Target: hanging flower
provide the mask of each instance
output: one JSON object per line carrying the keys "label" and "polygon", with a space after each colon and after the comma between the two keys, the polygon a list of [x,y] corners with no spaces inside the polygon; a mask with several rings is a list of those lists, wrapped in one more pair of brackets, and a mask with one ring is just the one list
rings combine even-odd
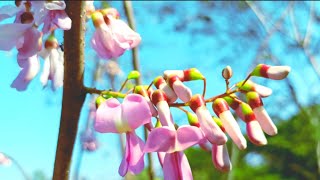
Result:
{"label": "hanging flower", "polygon": [[94,126],[95,130],[102,133],[126,133],[126,141],[125,156],[123,159],[119,168],[119,174],[123,176],[129,171],[135,174],[139,173],[144,169],[143,152],[144,142],[135,134],[135,129],[142,125],[149,123],[151,120],[151,114],[148,103],[146,101],[141,95],[135,94],[131,94],[126,96],[122,104],[115,98],[111,98],[100,104],[97,110],[95,123]]}
{"label": "hanging flower", "polygon": [[58,42],[54,36],[55,35],[50,35],[46,41],[45,44],[45,49],[38,54],[43,58],[45,62],[44,63],[43,71],[41,75],[40,80],[43,86],[47,85],[48,80],[52,80],[52,89],[55,90],[63,85],[64,65],[64,59],[63,55],[64,55],[63,51],[60,50]]}
{"label": "hanging flower", "polygon": [[109,59],[116,58],[120,56],[127,50],[136,47],[140,43],[141,39],[140,35],[132,30],[128,25],[121,20],[116,18],[118,17],[114,15],[114,13],[110,14],[109,11],[103,11],[97,12],[92,13],[92,17],[93,23],[96,29],[92,38],[91,43],[93,48],[101,58]]}

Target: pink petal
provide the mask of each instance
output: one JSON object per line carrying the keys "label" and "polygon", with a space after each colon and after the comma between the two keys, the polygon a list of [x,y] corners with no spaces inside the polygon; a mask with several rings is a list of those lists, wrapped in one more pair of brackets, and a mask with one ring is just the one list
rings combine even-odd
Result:
{"label": "pink petal", "polygon": [[119,19],[115,19],[111,16],[107,16],[110,20],[110,25],[109,25],[116,38],[119,43],[124,44],[129,46],[129,48],[133,48],[137,46],[140,43],[141,39],[140,35],[132,30],[126,23]]}
{"label": "pink petal", "polygon": [[144,97],[138,94],[131,94],[127,96],[126,96],[122,104],[122,117],[123,121],[127,121],[128,124],[131,129],[135,129],[144,124],[151,122],[151,114],[149,106],[147,102]]}
{"label": "pink petal", "polygon": [[120,102],[116,99],[115,98],[111,98],[107,100],[99,106],[96,113],[96,117],[94,127],[96,131],[103,133],[119,133],[119,131],[117,127],[117,124],[121,126],[122,122],[121,121],[121,112],[122,114],[121,106]]}
{"label": "pink petal", "polygon": [[146,144],[144,148],[144,152],[173,152],[175,151],[176,135],[176,130],[170,128],[166,126],[164,126],[162,127],[153,129],[150,133],[147,140]]}
{"label": "pink petal", "polygon": [[226,145],[219,145],[213,144],[212,147],[212,161],[216,168],[221,171],[223,172],[227,172],[231,170],[232,169],[232,165],[230,160],[228,152],[227,147]]}
{"label": "pink petal", "polygon": [[254,108],[253,111],[255,115],[257,120],[261,126],[264,132],[271,136],[276,135],[277,133],[277,128],[273,122],[272,121],[267,112],[264,108],[263,106],[259,106],[261,107]]}
{"label": "pink petal", "polygon": [[42,86],[46,86],[49,78],[50,70],[50,62],[49,57],[48,57],[44,59],[44,64],[42,73],[40,77],[40,81],[42,84]]}
{"label": "pink petal", "polygon": [[183,79],[184,77],[184,71],[182,70],[165,70],[163,74],[165,79],[166,79],[171,75],[175,75],[179,77],[179,79]]}
{"label": "pink petal", "polygon": [[64,10],[58,10],[50,13],[54,13],[54,18],[52,22],[54,24],[59,28],[63,30],[70,30],[71,28],[72,21],[71,20],[65,12]]}
{"label": "pink petal", "polygon": [[203,107],[201,107],[196,110],[196,114],[198,118],[200,125],[201,128],[205,136],[208,140],[209,141],[214,144],[218,144],[221,145],[226,143],[227,142],[227,138],[226,136],[219,127],[214,121],[210,113],[204,105]]}
{"label": "pink petal", "polygon": [[143,157],[144,155],[143,150],[144,146],[144,142],[136,135],[134,131],[130,133],[126,133],[127,141],[129,141],[129,148],[128,146],[129,152],[129,156],[125,158],[127,159],[129,163],[129,167],[128,169],[131,173],[136,174],[140,173],[144,168],[144,161]]}
{"label": "pink petal", "polygon": [[183,102],[187,102],[190,101],[191,97],[192,97],[192,93],[190,89],[191,88],[189,88],[183,84],[180,80],[178,80],[174,82],[172,86],[174,91],[177,95]]}
{"label": "pink petal", "polygon": [[236,145],[237,145],[240,150],[245,149],[247,146],[246,140],[245,139],[241,132],[240,128],[230,111],[225,111],[219,114],[219,118],[221,119],[223,126],[228,134],[232,139]]}
{"label": "pink petal", "polygon": [[269,88],[258,84],[254,83],[254,90],[262,97],[267,97],[271,95],[272,93],[272,89]]}
{"label": "pink petal", "polygon": [[178,128],[177,133],[177,140],[176,144],[175,151],[182,151],[198,143],[203,140],[204,136],[203,133],[200,128],[192,126],[182,126]]}
{"label": "pink petal", "polygon": [[166,154],[165,152],[157,152],[158,159],[161,166],[163,169],[164,158]]}
{"label": "pink petal", "polygon": [[164,178],[166,180],[191,180],[193,179],[192,174],[192,172],[188,161],[187,158],[183,152],[176,152],[174,153],[168,153],[165,155],[163,168]]}
{"label": "pink petal", "polygon": [[39,51],[41,50],[41,39],[42,35],[41,32],[38,31],[37,28],[33,27],[28,29],[27,29],[24,34],[24,42],[21,48],[18,49],[18,57],[23,59],[26,58],[27,58],[35,54]]}
{"label": "pink petal", "polygon": [[19,59],[17,60],[22,62],[20,64],[22,69],[19,74],[13,82],[12,81],[11,87],[14,88],[19,91],[23,91],[26,90],[27,87],[30,82],[37,74],[40,68],[39,59],[38,61],[37,54],[26,59]]}
{"label": "pink petal", "polygon": [[1,7],[0,8],[0,21],[1,21],[8,18],[15,16],[18,12],[22,11],[24,9],[14,6],[10,5],[6,5]]}
{"label": "pink petal", "polygon": [[249,138],[250,141],[254,144],[260,146],[265,145],[267,144],[267,140],[262,130],[260,125],[257,120],[251,120],[253,121],[249,121],[246,125],[247,134]]}
{"label": "pink petal", "polygon": [[33,23],[29,24],[11,23],[13,24],[4,24],[0,25],[0,50],[10,51],[17,43],[22,36],[23,38],[24,33],[29,29],[31,28],[32,24]]}
{"label": "pink petal", "polygon": [[158,110],[159,117],[160,123],[161,121],[162,126],[167,126],[172,129],[175,129],[173,122],[171,113],[168,103],[165,101],[161,101],[157,103],[156,106]]}
{"label": "pink petal", "polygon": [[51,1],[53,2],[48,1],[44,3],[44,7],[49,10],[64,10],[66,7],[66,5],[64,1]]}
{"label": "pink petal", "polygon": [[143,158],[144,154],[143,152],[144,142],[136,135],[134,131],[133,132],[127,133],[126,134],[126,141],[125,154],[124,158],[123,158],[118,171],[121,176],[125,176],[128,170],[133,174],[137,174],[141,172],[144,168],[144,163]]}

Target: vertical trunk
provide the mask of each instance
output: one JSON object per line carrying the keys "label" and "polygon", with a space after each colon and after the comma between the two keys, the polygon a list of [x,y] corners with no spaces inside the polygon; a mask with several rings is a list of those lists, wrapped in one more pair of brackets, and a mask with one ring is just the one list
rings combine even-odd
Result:
{"label": "vertical trunk", "polygon": [[72,29],[64,32],[64,59],[65,57],[64,66],[64,77],[63,96],[62,109],[59,132],[58,142],[55,161],[53,179],[56,180],[65,180],[69,179],[70,167],[73,149],[77,131],[79,118],[82,106],[84,102],[86,94],[83,87],[84,59],[84,30],[85,26],[84,1],[66,1],[66,11],[72,22]]}

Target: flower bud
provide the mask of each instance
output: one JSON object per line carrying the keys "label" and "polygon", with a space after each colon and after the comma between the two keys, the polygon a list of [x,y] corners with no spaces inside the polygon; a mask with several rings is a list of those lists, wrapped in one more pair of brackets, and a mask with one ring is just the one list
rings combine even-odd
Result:
{"label": "flower bud", "polygon": [[247,145],[244,137],[241,132],[240,128],[233,116],[229,110],[228,103],[222,98],[217,98],[212,105],[212,107],[217,116],[221,119],[223,125],[226,131],[238,147],[240,150],[245,149]]}
{"label": "flower bud", "polygon": [[186,115],[187,113],[187,118],[190,125],[193,126],[200,127],[200,126],[197,116],[193,113],[187,112]]}
{"label": "flower bud", "polygon": [[249,80],[248,79],[245,83],[244,85],[243,82],[245,81],[240,81],[240,82],[236,84],[236,87],[240,88],[241,91],[247,93],[245,92],[253,91],[257,92],[261,97],[267,97],[272,94],[272,89],[269,88],[255,83]]}
{"label": "flower bud", "polygon": [[207,108],[206,108],[204,99],[201,95],[197,94],[193,96],[189,102],[189,105],[192,110],[196,113],[200,126],[200,127],[205,135],[205,136],[210,143],[215,144],[221,145],[226,143],[227,139],[226,135],[225,135],[219,127],[212,119],[212,117],[210,113]]}
{"label": "flower bud", "polygon": [[103,24],[105,24],[103,16],[101,12],[96,11],[91,14],[92,21],[96,29],[97,28],[99,27]]}
{"label": "flower bud", "polygon": [[173,89],[175,93],[183,102],[187,102],[191,99],[192,95],[190,88],[189,88],[182,83],[178,76],[172,75],[167,79],[167,82],[172,89]]}
{"label": "flower bud", "polygon": [[148,93],[145,87],[144,87],[140,85],[136,86],[135,85],[134,93],[142,95],[146,100],[149,106],[151,113],[153,117],[156,117],[158,113],[157,112],[155,108],[150,100]]}
{"label": "flower bud", "polygon": [[101,95],[97,97],[95,102],[96,106],[96,109],[98,109],[98,108],[102,103],[106,101],[106,99],[102,96]]}
{"label": "flower bud", "polygon": [[108,16],[112,16],[113,18],[118,19],[120,18],[120,15],[118,11],[114,8],[106,8],[99,11],[102,13],[105,23],[108,24],[110,23],[110,20]]}
{"label": "flower bud", "polygon": [[191,68],[183,71],[184,75],[183,81],[201,80],[203,80],[205,78],[198,69],[194,68]]}
{"label": "flower bud", "polygon": [[233,73],[232,74],[232,70],[230,66],[226,66],[222,71],[222,74],[223,78],[227,80],[231,78]]}
{"label": "flower bud", "polygon": [[183,80],[184,78],[184,71],[182,70],[165,70],[163,74],[164,74],[164,79],[166,79],[167,81],[168,77],[171,77],[169,76],[174,75],[178,76],[180,80]]}
{"label": "flower bud", "polygon": [[161,90],[155,90],[152,94],[151,99],[152,103],[157,107],[160,121],[162,125],[163,126],[167,126],[171,128],[171,129],[175,129],[172,118],[169,106],[167,102],[167,98],[165,93]]}
{"label": "flower bud", "polygon": [[280,80],[286,78],[289,73],[291,69],[289,66],[271,66],[263,64],[260,64],[256,66],[252,72],[251,75],[254,76],[262,77],[276,80]]}
{"label": "flower bud", "polygon": [[45,42],[45,48],[48,49],[54,49],[58,48],[59,45],[57,40],[53,34],[51,34]]}
{"label": "flower bud", "polygon": [[157,89],[160,89],[164,91],[167,97],[169,103],[172,103],[176,101],[178,97],[177,96],[173,90],[171,89],[162,76],[159,76],[155,78],[153,82]]}
{"label": "flower bud", "polygon": [[254,113],[256,118],[261,126],[264,132],[271,136],[277,134],[277,129],[266,111],[263,106],[263,102],[257,92],[251,91],[246,94],[247,99],[248,103],[253,110]]}
{"label": "flower bud", "polygon": [[224,145],[219,145],[213,144],[212,147],[212,161],[214,165],[219,171],[226,172],[230,171],[232,169],[232,165],[230,160],[228,152],[227,147],[224,143]]}
{"label": "flower bud", "polygon": [[20,15],[21,23],[24,24],[28,24],[33,22],[34,18],[32,13],[30,12],[25,12]]}

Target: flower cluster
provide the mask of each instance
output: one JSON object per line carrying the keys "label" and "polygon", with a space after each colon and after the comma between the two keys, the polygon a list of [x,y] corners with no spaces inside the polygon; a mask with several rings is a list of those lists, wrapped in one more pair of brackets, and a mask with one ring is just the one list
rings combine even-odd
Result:
{"label": "flower cluster", "polygon": [[[0,50],[9,51],[15,47],[18,50],[17,61],[21,69],[20,73],[10,86],[20,91],[25,91],[29,83],[38,73],[40,69],[40,64],[38,56],[41,56],[45,61],[42,75],[41,76],[41,84],[46,87],[48,79],[53,81],[52,85],[53,89],[62,86],[63,82],[63,53],[60,49],[57,41],[53,33],[55,29],[69,30],[71,27],[71,20],[67,15],[64,10],[66,6],[64,1],[25,1],[16,1],[16,6],[7,5],[0,8],[0,21],[8,18],[15,17],[14,23],[4,24],[0,24]],[[51,34],[45,42],[45,47],[42,51],[42,35]],[[41,32],[37,29],[42,26]]]}
{"label": "flower cluster", "polygon": [[[255,83],[250,80],[250,77],[255,76],[278,80],[284,79],[290,71],[290,67],[286,66],[271,66],[263,64],[259,64],[248,76],[245,80],[237,83],[233,86],[229,88],[229,80],[232,76],[232,69],[228,66],[221,72],[226,82],[226,89],[225,93],[209,98],[205,99],[206,79],[197,69],[193,68],[185,70],[168,70],[164,72],[163,76],[157,76],[149,86],[135,86],[132,91],[132,94],[123,94],[119,92],[105,91],[97,98],[97,107],[96,118],[94,126],[96,131],[103,133],[126,133],[127,140],[126,145],[125,155],[119,168],[119,173],[122,177],[129,171],[134,174],[141,172],[144,168],[143,157],[143,153],[158,152],[159,161],[163,167],[164,179],[192,179],[192,172],[187,159],[183,151],[191,146],[198,145],[204,149],[212,152],[212,161],[215,167],[221,171],[230,171],[232,167],[226,144],[228,135],[241,151],[247,147],[247,142],[230,110],[230,106],[235,112],[246,124],[246,131],[249,141],[256,145],[260,146],[268,144],[264,133],[272,136],[277,134],[277,129],[263,106],[262,98],[268,97],[272,93],[271,89]],[[186,113],[188,121],[188,125],[179,126],[175,124],[170,109],[172,106],[180,109]],[[193,94],[190,88],[183,83],[184,81],[202,80],[204,83],[204,90],[202,95],[198,94]],[[135,129],[143,125],[149,130],[149,135],[145,142],[135,134]],[[207,103],[212,103],[212,109],[217,117],[212,115],[207,107]],[[137,77],[136,73],[130,73],[127,79],[133,79]],[[158,121],[154,127],[151,121],[152,116]],[[246,99],[242,100],[237,93],[245,94]],[[115,98],[124,98],[122,104]],[[182,107],[190,107],[191,112]],[[157,89],[153,91],[152,86],[153,84]],[[178,98],[184,103],[177,103]]]}

